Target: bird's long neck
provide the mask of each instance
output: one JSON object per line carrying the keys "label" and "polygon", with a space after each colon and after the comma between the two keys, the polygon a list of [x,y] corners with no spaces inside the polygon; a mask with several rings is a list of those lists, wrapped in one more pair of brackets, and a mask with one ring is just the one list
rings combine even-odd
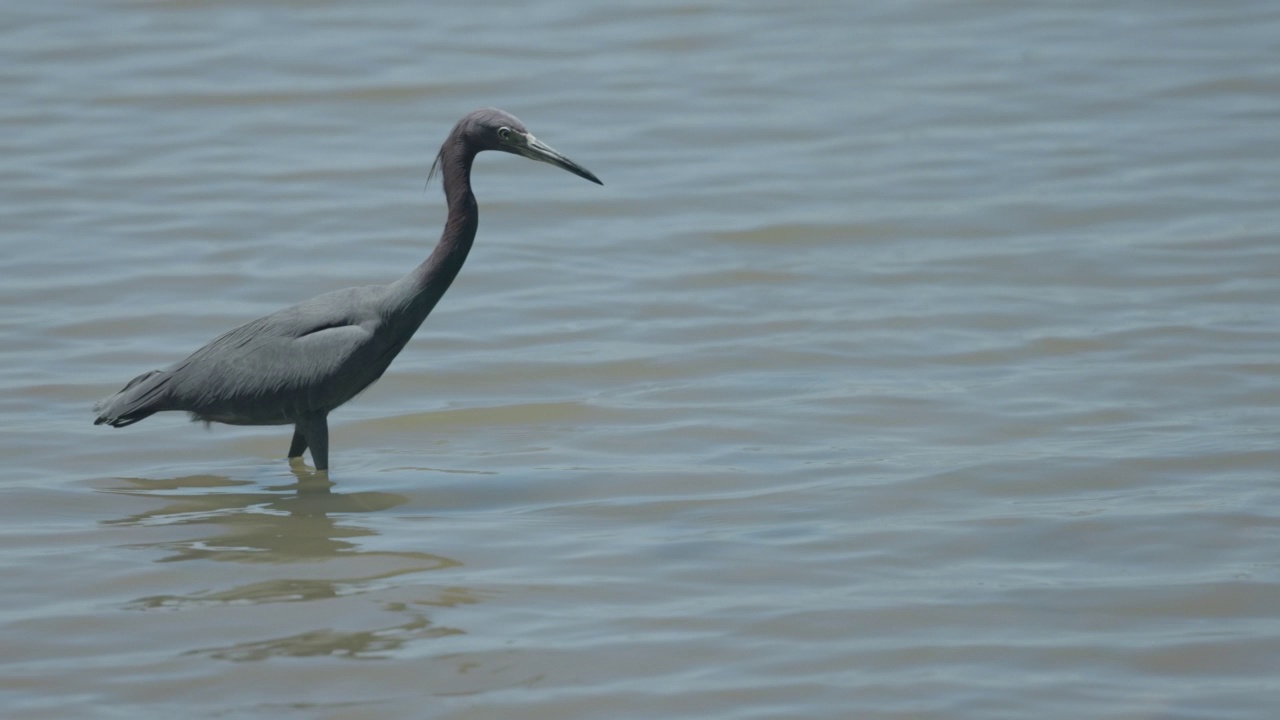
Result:
{"label": "bird's long neck", "polygon": [[423,321],[439,301],[462,267],[473,243],[478,225],[478,207],[471,188],[470,174],[476,150],[459,138],[451,136],[442,148],[439,163],[448,209],[447,219],[440,239],[429,257],[410,273],[392,286],[398,298],[398,309],[404,311],[403,319],[415,326]]}

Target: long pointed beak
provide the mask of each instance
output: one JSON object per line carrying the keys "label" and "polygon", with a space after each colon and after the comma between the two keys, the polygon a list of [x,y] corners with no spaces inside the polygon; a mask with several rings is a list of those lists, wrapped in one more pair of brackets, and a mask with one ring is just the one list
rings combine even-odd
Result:
{"label": "long pointed beak", "polygon": [[516,148],[518,152],[527,158],[548,163],[561,168],[597,184],[604,185],[593,173],[559,153],[558,151],[529,134],[525,136],[528,142]]}

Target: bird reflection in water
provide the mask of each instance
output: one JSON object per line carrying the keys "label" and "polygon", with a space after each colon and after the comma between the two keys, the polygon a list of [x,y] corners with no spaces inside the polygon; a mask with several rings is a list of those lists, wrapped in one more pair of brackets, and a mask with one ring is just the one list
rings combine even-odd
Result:
{"label": "bird reflection in water", "polygon": [[[404,504],[409,499],[401,494],[370,491],[343,493],[332,492],[332,483],[324,476],[297,462],[289,466],[294,482],[281,485],[257,486],[255,482],[211,475],[197,475],[166,479],[124,479],[130,486],[107,491],[168,500],[168,504],[107,523],[134,525],[218,525],[225,531],[220,535],[200,542],[159,543],[178,551],[175,555],[160,559],[164,562],[194,559],[234,560],[257,562],[289,562],[302,558],[321,558],[358,550],[357,545],[344,539],[377,535],[373,530],[351,524],[348,516],[341,523],[328,515],[379,512]],[[431,555],[432,563],[457,564]]]}
{"label": "bird reflection in water", "polygon": [[[186,652],[229,660],[256,660],[274,656],[314,656],[377,657],[412,641],[464,632],[455,628],[439,626],[428,617],[428,610],[480,602],[479,594],[465,587],[437,585],[405,576],[460,567],[460,561],[427,552],[365,549],[359,539],[377,536],[377,531],[352,521],[360,514],[384,511],[409,502],[402,494],[380,492],[335,493],[326,477],[298,463],[291,465],[292,482],[272,485],[214,475],[197,475],[163,479],[124,478],[125,484],[104,491],[165,501],[161,506],[105,522],[109,525],[138,528],[166,536],[160,540],[128,544],[133,549],[162,551],[156,562],[209,561],[235,564],[230,573],[210,565],[163,577],[165,587],[190,586],[215,589],[147,595],[129,602],[129,609],[193,611],[230,606],[244,609],[241,614],[266,611],[266,605],[323,602],[291,615],[290,623],[321,624],[279,637],[254,636],[223,647],[200,647]],[[360,619],[365,613],[380,624],[368,629],[333,630],[335,616]],[[215,527],[215,532],[195,538],[174,528]],[[277,620],[268,625],[279,632]],[[244,615],[252,626],[254,615]],[[217,589],[219,579],[228,586]],[[388,611],[394,623],[386,624]]]}

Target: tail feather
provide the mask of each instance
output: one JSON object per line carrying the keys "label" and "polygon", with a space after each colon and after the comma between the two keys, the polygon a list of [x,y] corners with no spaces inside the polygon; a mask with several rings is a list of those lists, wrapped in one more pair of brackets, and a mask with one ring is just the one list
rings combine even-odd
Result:
{"label": "tail feather", "polygon": [[94,409],[98,414],[94,425],[107,424],[113,427],[124,427],[138,422],[163,409],[160,405],[163,399],[168,376],[164,371],[153,370],[135,378],[119,391],[95,404]]}

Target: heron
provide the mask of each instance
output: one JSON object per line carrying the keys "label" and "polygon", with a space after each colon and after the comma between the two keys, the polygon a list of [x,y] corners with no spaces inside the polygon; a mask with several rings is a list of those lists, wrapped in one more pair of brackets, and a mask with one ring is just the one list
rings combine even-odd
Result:
{"label": "heron", "polygon": [[329,471],[328,415],[379,379],[444,295],[462,267],[476,236],[479,214],[469,175],[477,153],[495,149],[553,165],[603,186],[594,174],[536,138],[515,116],[492,107],[467,113],[452,129],[433,162],[428,179],[439,172],[447,202],[447,218],[441,236],[429,256],[408,274],[389,285],[356,287],[326,293],[232,329],[172,366],[138,375],[119,391],[95,404],[96,424],[127,427],[161,411],[187,412],[193,421],[239,425],[295,425],[287,457],[300,459],[309,448],[316,471]]}

